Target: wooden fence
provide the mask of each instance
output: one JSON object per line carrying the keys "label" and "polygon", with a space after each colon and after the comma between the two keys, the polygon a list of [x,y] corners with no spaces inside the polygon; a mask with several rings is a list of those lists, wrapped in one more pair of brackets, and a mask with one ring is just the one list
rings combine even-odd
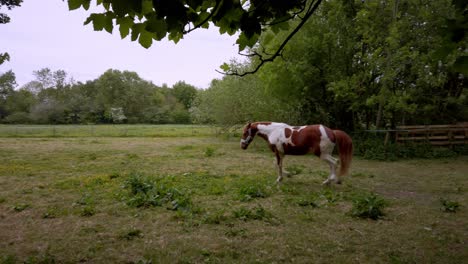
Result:
{"label": "wooden fence", "polygon": [[433,145],[444,146],[451,146],[459,144],[468,144],[468,122],[451,125],[434,125],[412,126],[397,126],[395,131],[395,139],[396,143],[403,143],[410,142],[421,143],[428,142]]}

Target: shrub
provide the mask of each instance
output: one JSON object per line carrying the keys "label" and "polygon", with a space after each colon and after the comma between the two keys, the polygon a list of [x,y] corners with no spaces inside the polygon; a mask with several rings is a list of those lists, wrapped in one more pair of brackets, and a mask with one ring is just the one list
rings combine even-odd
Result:
{"label": "shrub", "polygon": [[384,199],[379,197],[373,193],[368,193],[370,194],[361,195],[353,199],[353,207],[351,211],[351,215],[362,218],[368,218],[376,220],[384,216],[383,210],[387,204],[387,203]]}
{"label": "shrub", "polygon": [[394,161],[399,159],[422,158],[426,159],[441,158],[447,158],[466,154],[468,149],[461,146],[456,146],[453,148],[448,148],[437,146],[433,146],[428,142],[422,143],[418,143],[396,144],[392,142],[388,142],[385,146],[383,137],[372,135],[355,134],[353,137],[354,147],[354,154],[370,160],[385,160]]}
{"label": "shrub", "polygon": [[331,189],[324,189],[326,190],[322,190],[318,195],[317,199],[325,200],[327,204],[332,205],[336,204],[342,197],[342,194]]}
{"label": "shrub", "polygon": [[94,204],[94,199],[89,193],[85,193],[73,204],[76,205],[90,205]]}
{"label": "shrub", "polygon": [[206,157],[210,157],[214,156],[215,152],[215,149],[210,147],[208,147],[206,148],[204,153]]}
{"label": "shrub", "polygon": [[305,167],[301,165],[291,165],[286,168],[286,172],[287,170],[290,174],[290,176],[298,175],[298,174],[302,173]]}
{"label": "shrub", "polygon": [[2,120],[4,123],[11,124],[28,124],[32,122],[29,113],[23,112],[16,112],[9,115]]}
{"label": "shrub", "polygon": [[148,192],[154,188],[154,183],[150,181],[150,180],[139,174],[135,173],[133,173],[125,180],[124,184],[124,188],[129,190],[131,195],[136,195],[141,193],[144,194],[148,193]]}
{"label": "shrub", "polygon": [[243,201],[249,201],[256,198],[265,198],[269,196],[266,189],[264,185],[251,183],[240,187],[239,192],[240,200]]}
{"label": "shrub", "polygon": [[45,213],[43,213],[42,218],[46,219],[50,219],[58,217],[60,213],[59,209],[57,207],[53,206],[48,208],[47,209]]}
{"label": "shrub", "polygon": [[208,212],[204,215],[202,219],[202,223],[209,224],[219,224],[224,221],[228,219],[227,218],[225,215],[225,214],[224,210],[220,210],[212,213]]}
{"label": "shrub", "polygon": [[0,263],[5,264],[13,264],[18,263],[17,259],[15,255],[5,255],[0,257]]}
{"label": "shrub", "polygon": [[130,231],[123,233],[125,234],[120,235],[120,238],[127,240],[129,240],[129,241],[143,236],[143,232],[141,230],[137,229],[131,229]]}
{"label": "shrub", "polygon": [[126,197],[125,197],[127,205],[134,207],[148,207],[161,206],[165,204],[167,205],[167,209],[174,210],[182,210],[189,211],[192,209],[193,205],[190,197],[176,188],[169,188],[160,183],[159,183],[152,179],[137,173],[133,173],[125,180],[123,188],[129,191]]}
{"label": "shrub", "polygon": [[21,203],[17,204],[16,203],[13,207],[13,208],[16,212],[20,212],[28,208],[29,206],[29,204]]}
{"label": "shrub", "polygon": [[443,198],[440,198],[441,208],[442,211],[447,212],[455,213],[458,209],[460,206],[460,204],[459,203],[455,201],[451,201],[447,199]]}
{"label": "shrub", "polygon": [[240,208],[234,211],[233,212],[233,217],[244,221],[251,220],[267,220],[272,219],[273,215],[262,207],[258,206],[259,207],[256,207],[251,210],[247,208],[243,207]]}
{"label": "shrub", "polygon": [[297,202],[298,205],[303,207],[310,206],[314,208],[319,207],[319,206],[315,198],[313,197],[307,197],[305,198],[300,198]]}
{"label": "shrub", "polygon": [[55,257],[48,252],[44,252],[46,253],[42,255],[32,256],[28,257],[23,263],[28,264],[33,264],[37,263],[46,264],[54,264],[58,262],[59,261],[56,261]]}
{"label": "shrub", "polygon": [[96,212],[95,208],[93,208],[95,207],[91,205],[87,205],[82,208],[81,207],[80,215],[84,217],[86,217],[93,216]]}

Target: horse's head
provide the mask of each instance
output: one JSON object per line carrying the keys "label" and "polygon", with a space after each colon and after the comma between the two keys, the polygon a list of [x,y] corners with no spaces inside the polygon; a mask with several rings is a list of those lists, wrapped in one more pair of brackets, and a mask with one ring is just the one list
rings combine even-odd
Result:
{"label": "horse's head", "polygon": [[245,150],[252,141],[257,132],[257,130],[253,127],[252,127],[250,122],[244,127],[242,136],[240,142],[240,144],[241,148]]}

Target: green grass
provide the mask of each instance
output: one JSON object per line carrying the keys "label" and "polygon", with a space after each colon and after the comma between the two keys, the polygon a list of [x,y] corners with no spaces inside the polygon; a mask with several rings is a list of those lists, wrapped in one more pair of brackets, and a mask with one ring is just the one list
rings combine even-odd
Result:
{"label": "green grass", "polygon": [[213,126],[195,125],[114,125],[4,125],[0,124],[0,137],[87,137],[174,137],[172,136],[184,137],[213,136],[219,129]]}
{"label": "green grass", "polygon": [[[313,156],[286,157],[285,165],[294,176],[285,178],[281,186],[277,186],[274,158],[263,141],[256,139],[248,150],[241,150],[237,139],[183,134],[186,127],[164,126],[171,133],[165,136],[117,137],[61,137],[0,138],[0,263],[232,263],[462,263],[467,259],[468,215],[467,205],[468,157],[434,160],[413,160],[394,162],[370,161],[355,158],[350,176],[344,178],[343,184],[328,188],[320,185],[328,174],[328,166]],[[353,211],[376,213],[377,217],[353,217]]]}

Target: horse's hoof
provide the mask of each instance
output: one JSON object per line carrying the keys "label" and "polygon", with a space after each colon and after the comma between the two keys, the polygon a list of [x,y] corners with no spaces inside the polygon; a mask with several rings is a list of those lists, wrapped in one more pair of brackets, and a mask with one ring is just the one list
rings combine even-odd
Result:
{"label": "horse's hoof", "polygon": [[326,180],[321,184],[325,186],[330,186],[330,182],[328,179]]}

